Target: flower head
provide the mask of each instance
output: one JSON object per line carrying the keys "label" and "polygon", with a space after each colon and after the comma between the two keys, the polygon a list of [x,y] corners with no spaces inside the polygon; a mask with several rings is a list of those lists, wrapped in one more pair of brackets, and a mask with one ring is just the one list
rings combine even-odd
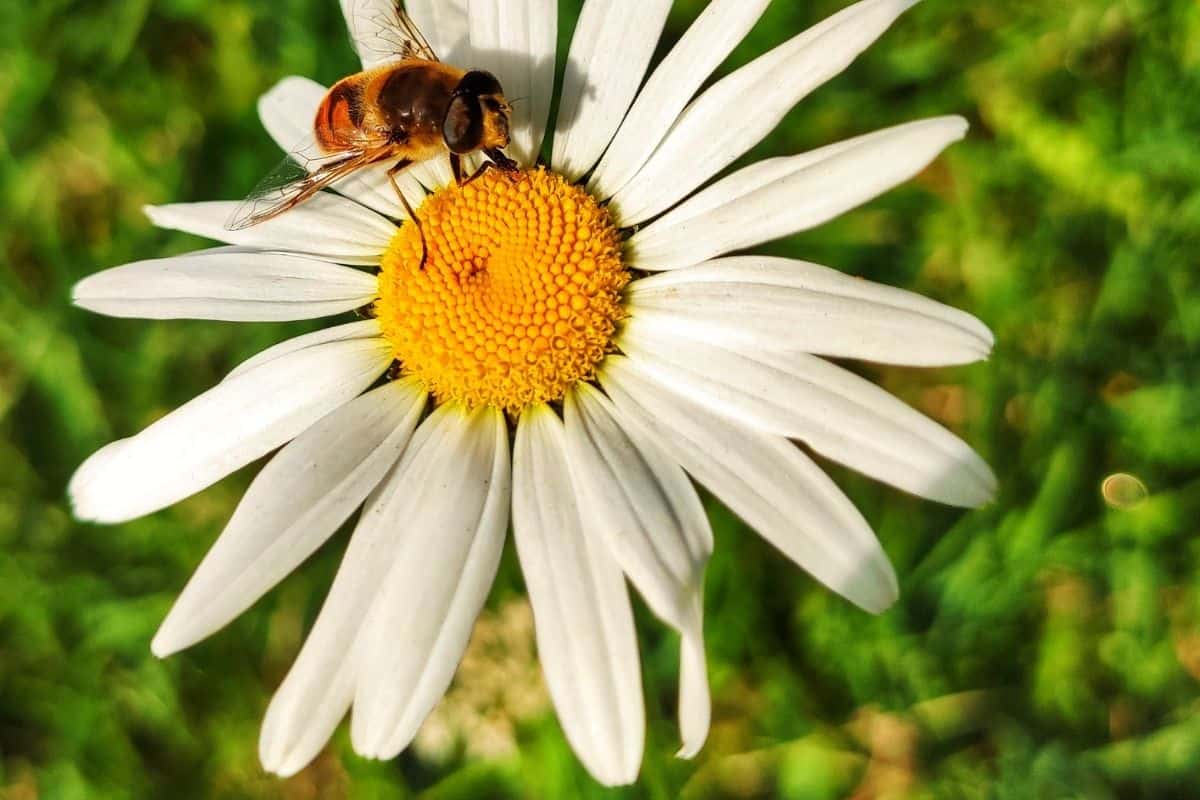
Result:
{"label": "flower head", "polygon": [[[589,771],[607,785],[634,781],[641,760],[645,724],[628,580],[660,619],[681,633],[679,712],[684,756],[696,754],[708,734],[709,702],[702,633],[702,583],[713,537],[692,480],[704,485],[789,558],[839,594],[874,613],[897,598],[896,576],[865,519],[796,443],[902,490],[960,507],[984,504],[996,486],[989,468],[959,439],[873,385],[821,356],[921,366],[970,363],[988,356],[992,335],[975,318],[920,297],[800,261],[728,254],[823,223],[909,178],[965,133],[965,121],[952,117],[909,123],[803,154],[761,162],[711,181],[765,136],[800,99],[842,70],[910,5],[913,0],[862,0],[701,91],[702,86],[760,16],[769,0],[714,0],[642,85],[670,0],[587,0],[571,45],[547,164],[537,162],[548,130],[557,36],[555,0],[409,0],[408,9],[445,60],[493,71],[516,98],[510,152],[523,166],[519,174],[490,173],[460,188],[441,159],[426,160],[401,176],[400,187],[417,217],[409,221],[381,166],[352,174],[291,212],[238,232],[223,228],[236,203],[200,203],[150,208],[154,223],[218,239],[234,246],[118,267],[80,282],[74,296],[82,307],[121,316],[247,320],[314,319],[370,306],[374,316],[286,341],[241,364],[221,383],[138,434],[100,450],[78,470],[70,489],[77,516],[110,524],[151,513],[191,495],[277,448],[154,638],[153,652],[165,657],[217,631],[294,569],[361,507],[352,540],[318,620],[267,713],[259,752],[266,768],[287,776],[309,763],[350,709],[353,746],[367,757],[393,757],[408,745],[449,684],[493,581],[510,521],[533,608],[539,657],[566,736]],[[268,92],[260,107],[265,126],[284,147],[308,135],[324,88],[292,77]],[[344,1],[366,67],[378,65],[379,41],[361,28],[387,0]]]}

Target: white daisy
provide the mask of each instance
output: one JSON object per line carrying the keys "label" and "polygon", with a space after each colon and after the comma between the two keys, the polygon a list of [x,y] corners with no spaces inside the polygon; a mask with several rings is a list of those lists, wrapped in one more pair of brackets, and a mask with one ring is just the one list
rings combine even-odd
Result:
{"label": "white daisy", "polygon": [[[918,366],[965,364],[987,357],[993,337],[976,318],[923,298],[800,261],[728,254],[823,223],[915,175],[967,129],[952,116],[905,124],[792,157],[762,161],[698,190],[770,132],[800,99],[840,72],[915,0],[863,0],[696,93],[761,15],[770,0],[714,0],[643,84],[671,0],[587,0],[572,40],[548,165],[534,167],[549,125],[556,50],[557,0],[409,0],[408,9],[446,61],[492,70],[518,105],[510,151],[527,169],[515,183],[495,172],[460,190],[442,160],[420,164],[402,184],[419,208],[430,257],[421,270],[419,238],[379,169],[358,174],[281,217],[235,233],[223,229],[237,203],[180,204],[147,209],[154,224],[214,238],[234,246],[118,267],[84,280],[74,290],[78,305],[115,316],[253,321],[317,318],[374,304],[375,316],[286,341],[239,366],[224,381],[136,435],[100,450],[79,469],[69,489],[78,517],[113,524],[163,509],[282,446],[256,479],[158,632],[152,650],[166,657],[221,629],[302,562],[362,506],[347,553],[314,628],[266,715],[259,752],[267,769],[288,776],[310,762],[351,708],[353,747],[367,757],[390,758],[403,751],[448,686],[494,579],[510,519],[534,612],[540,660],[567,739],[592,775],[607,785],[634,781],[642,756],[645,723],[636,640],[626,578],[682,640],[679,711],[684,757],[695,754],[707,736],[710,710],[702,638],[702,581],[713,538],[693,478],[815,578],[870,612],[883,612],[898,595],[895,574],[865,519],[794,441],[871,477],[922,497],[968,508],[988,501],[996,485],[990,469],[962,441],[875,386],[819,356]],[[283,147],[309,135],[323,86],[289,77],[261,99],[262,122]]]}

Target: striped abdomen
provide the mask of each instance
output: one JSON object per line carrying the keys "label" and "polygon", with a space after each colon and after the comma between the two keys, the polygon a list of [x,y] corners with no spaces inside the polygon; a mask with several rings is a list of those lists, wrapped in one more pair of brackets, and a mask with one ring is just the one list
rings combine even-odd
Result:
{"label": "striped abdomen", "polygon": [[327,152],[364,149],[388,145],[409,146],[421,151],[442,144],[441,127],[452,92],[463,74],[461,70],[436,62],[411,60],[400,62],[345,78],[332,87],[318,109],[314,126],[317,142]]}

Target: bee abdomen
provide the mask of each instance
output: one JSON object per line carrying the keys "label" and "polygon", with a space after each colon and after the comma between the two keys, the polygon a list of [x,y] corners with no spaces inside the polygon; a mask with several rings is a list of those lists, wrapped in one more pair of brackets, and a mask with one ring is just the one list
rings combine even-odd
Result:
{"label": "bee abdomen", "polygon": [[349,148],[358,144],[362,137],[361,128],[365,114],[360,85],[349,81],[342,81],[334,86],[325,97],[317,113],[314,127],[318,143],[325,151],[335,151]]}

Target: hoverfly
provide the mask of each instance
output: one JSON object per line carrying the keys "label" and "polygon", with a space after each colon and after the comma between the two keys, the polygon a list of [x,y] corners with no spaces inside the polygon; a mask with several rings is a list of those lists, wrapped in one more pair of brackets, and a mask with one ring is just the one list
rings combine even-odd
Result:
{"label": "hoverfly", "polygon": [[[494,166],[513,173],[518,166],[501,151],[509,145],[511,108],[495,75],[482,70],[464,70],[441,61],[398,0],[381,14],[379,0],[354,0],[352,14],[374,15],[354,22],[359,32],[370,31],[371,61],[384,62],[336,82],[319,105],[313,125],[314,142],[297,149],[251,193],[226,226],[227,230],[241,230],[271,219],[307,201],[321,190],[364,167],[390,161],[387,177],[413,223],[420,224],[396,181],[396,175],[414,164],[448,153],[452,174],[460,187]],[[490,158],[466,180],[463,175],[463,157],[480,150]]]}

